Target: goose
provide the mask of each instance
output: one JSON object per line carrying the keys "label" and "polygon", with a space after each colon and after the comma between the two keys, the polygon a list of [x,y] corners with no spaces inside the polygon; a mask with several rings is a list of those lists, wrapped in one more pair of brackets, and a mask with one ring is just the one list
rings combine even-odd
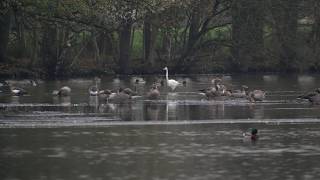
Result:
{"label": "goose", "polygon": [[171,89],[173,92],[177,86],[181,84],[177,81],[173,79],[169,79],[168,76],[168,69],[166,66],[163,70],[167,71],[166,72],[166,78],[167,84]]}
{"label": "goose", "polygon": [[104,90],[100,90],[99,93],[99,95],[111,95],[109,94],[113,93],[115,92],[113,90],[105,89]]}
{"label": "goose", "polygon": [[129,94],[125,93],[123,89],[121,88],[119,88],[118,92],[114,92],[110,94],[107,98],[108,103],[109,101],[115,103],[124,103],[128,102],[131,98],[131,96]]}
{"label": "goose", "polygon": [[99,95],[99,91],[97,87],[98,86],[91,86],[89,89],[89,95],[91,96],[95,96]]}
{"label": "goose", "polygon": [[248,91],[247,93],[248,87],[249,86],[244,85],[240,86],[242,87],[241,90],[239,90],[231,91],[231,97],[238,98],[246,98],[248,95]]}
{"label": "goose", "polygon": [[214,87],[209,87],[209,88],[198,90],[201,92],[206,96],[208,100],[212,99],[218,96],[219,96],[219,94],[216,88]]}
{"label": "goose", "polygon": [[213,78],[211,81],[211,83],[215,85],[216,84],[220,84],[222,81],[222,79],[218,78]]}
{"label": "goose", "polygon": [[208,88],[199,90],[200,91],[206,96],[209,100],[214,98],[216,97],[229,95],[230,94],[227,90],[225,86],[223,84],[219,84],[222,82],[217,78],[211,81],[213,84],[213,86]]}
{"label": "goose", "polygon": [[318,94],[320,94],[320,88],[315,89],[314,91],[306,93],[297,97],[297,98],[304,99],[308,99],[310,97],[314,96]]}
{"label": "goose", "polygon": [[10,87],[11,93],[13,96],[21,96],[27,94],[27,91],[25,89],[17,87]]}
{"label": "goose", "polygon": [[147,94],[147,96],[146,94],[147,99],[151,100],[155,100],[159,99],[160,95],[160,91],[158,90],[158,86],[157,84],[153,84],[150,90]]}
{"label": "goose", "polygon": [[123,88],[123,92],[131,96],[137,96],[138,95],[137,91],[135,91],[129,88],[125,88],[124,90]]}
{"label": "goose", "polygon": [[30,84],[33,86],[38,86],[38,83],[34,80],[30,80]]}
{"label": "goose", "polygon": [[143,78],[139,77],[134,77],[132,80],[133,83],[136,84],[142,84],[140,85],[146,84],[146,82]]}
{"label": "goose", "polygon": [[249,131],[251,132],[244,132],[243,135],[244,138],[251,139],[253,141],[254,141],[258,139],[258,130],[255,128],[250,128]]}
{"label": "goose", "polygon": [[320,105],[320,88],[318,88],[313,91],[315,92],[310,92],[306,94],[298,96],[297,98],[300,99],[305,99],[312,103],[313,104],[315,104]]}
{"label": "goose", "polygon": [[52,94],[54,95],[61,96],[70,96],[71,92],[71,88],[67,86],[64,86],[62,87],[58,90],[54,90]]}
{"label": "goose", "polygon": [[95,85],[90,87],[89,90],[89,95],[91,96],[95,96],[99,95],[99,92],[98,83],[102,82],[101,81],[101,79],[97,77],[94,78]]}
{"label": "goose", "polygon": [[250,102],[263,101],[265,98],[265,91],[261,90],[254,90],[248,93],[248,98]]}
{"label": "goose", "polygon": [[9,87],[10,91],[10,93],[14,96],[21,96],[27,94],[27,91],[24,89],[20,87],[14,86],[12,86],[12,81],[8,81],[8,80],[6,81],[1,85]]}

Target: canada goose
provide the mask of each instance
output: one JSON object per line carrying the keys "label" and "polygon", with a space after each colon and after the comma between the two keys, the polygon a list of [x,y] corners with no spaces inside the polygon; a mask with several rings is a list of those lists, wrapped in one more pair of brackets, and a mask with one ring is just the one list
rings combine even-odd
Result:
{"label": "canada goose", "polygon": [[98,86],[91,86],[89,89],[89,95],[91,96],[95,96],[99,95],[99,91],[97,87]]}
{"label": "canada goose", "polygon": [[177,81],[173,79],[169,79],[168,76],[168,69],[166,66],[163,70],[167,71],[166,72],[166,78],[167,84],[172,90],[176,90],[174,89],[179,85],[181,84]]}
{"label": "canada goose", "polygon": [[122,88],[119,88],[118,92],[114,92],[110,94],[107,98],[108,103],[109,101],[113,103],[124,103],[128,102],[131,98],[132,97],[128,94],[124,92]]}
{"label": "canada goose", "polygon": [[296,98],[300,99],[305,99],[312,103],[312,104],[316,104],[319,105],[320,103],[320,88],[315,89],[313,92],[306,93],[308,94],[301,95]]}
{"label": "canada goose", "polygon": [[241,90],[239,90],[231,91],[231,97],[238,98],[246,98],[248,94],[247,89],[248,91],[248,86],[244,85],[240,86],[242,87]]}
{"label": "canada goose", "polygon": [[30,80],[30,84],[33,86],[38,86],[38,83],[34,80]]}
{"label": "canada goose", "polygon": [[129,88],[125,88],[124,90],[123,88],[123,92],[131,96],[135,96],[139,94],[137,93],[135,89],[135,91]]}
{"label": "canada goose", "polygon": [[205,94],[205,95],[209,100],[214,98],[216,97],[229,95],[230,93],[229,94],[226,88],[222,83],[221,85],[221,80],[218,78],[216,78],[211,81],[213,84],[213,86],[208,88],[199,90],[200,91]]}
{"label": "canada goose", "polygon": [[99,91],[99,95],[111,95],[109,94],[113,93],[115,92],[113,90],[105,89],[106,90],[101,90]]}
{"label": "canada goose", "polygon": [[203,94],[204,92],[204,94],[209,100],[214,98],[218,96],[219,96],[219,94],[218,90],[214,87],[209,87],[209,88],[198,90],[201,91]]}
{"label": "canada goose", "polygon": [[96,77],[94,79],[95,85],[90,87],[89,90],[89,95],[91,96],[95,96],[99,95],[99,89],[98,84],[100,84],[101,80],[100,78]]}
{"label": "canada goose", "polygon": [[150,90],[147,94],[147,96],[146,94],[147,99],[151,100],[155,100],[159,99],[160,95],[160,91],[158,90],[158,86],[157,84],[153,84]]}
{"label": "canada goose", "polygon": [[222,79],[218,78],[213,78],[211,81],[211,83],[215,85],[216,84],[220,84],[222,81]]}
{"label": "canada goose", "polygon": [[13,96],[21,96],[27,94],[27,91],[25,89],[17,87],[10,87],[11,93]]}
{"label": "canada goose", "polygon": [[139,77],[134,77],[132,80],[133,83],[136,84],[142,84],[140,85],[145,84],[146,84],[146,82],[143,78]]}
{"label": "canada goose", "polygon": [[54,90],[52,94],[54,95],[61,96],[70,96],[71,92],[71,88],[67,86],[64,86],[58,90]]}
{"label": "canada goose", "polygon": [[254,91],[250,91],[248,94],[248,98],[250,102],[263,101],[265,98],[265,91],[261,90],[252,90]]}

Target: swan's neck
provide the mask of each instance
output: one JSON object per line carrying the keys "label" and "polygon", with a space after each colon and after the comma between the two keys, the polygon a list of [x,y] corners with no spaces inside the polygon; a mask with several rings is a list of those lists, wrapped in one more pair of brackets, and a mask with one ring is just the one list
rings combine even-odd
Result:
{"label": "swan's neck", "polygon": [[168,69],[166,69],[166,80],[168,81],[169,80],[168,75]]}

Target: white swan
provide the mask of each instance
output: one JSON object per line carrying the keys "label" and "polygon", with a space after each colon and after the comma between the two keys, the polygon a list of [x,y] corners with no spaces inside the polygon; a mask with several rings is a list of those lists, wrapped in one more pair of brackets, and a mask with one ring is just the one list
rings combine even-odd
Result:
{"label": "white swan", "polygon": [[177,81],[173,79],[169,79],[168,76],[168,69],[166,66],[163,70],[167,71],[166,72],[166,78],[167,84],[172,90],[176,90],[174,89],[179,85],[181,84]]}

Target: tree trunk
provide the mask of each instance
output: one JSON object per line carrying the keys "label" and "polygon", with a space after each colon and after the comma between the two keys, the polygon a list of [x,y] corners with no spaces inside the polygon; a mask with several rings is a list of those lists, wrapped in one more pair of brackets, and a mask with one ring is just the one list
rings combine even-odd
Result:
{"label": "tree trunk", "polygon": [[263,62],[263,9],[263,2],[259,0],[238,0],[233,2],[232,9],[232,40],[233,42],[232,53],[237,70],[243,72],[247,72],[251,69],[257,70],[258,66]]}
{"label": "tree trunk", "polygon": [[46,24],[45,27],[43,34],[42,42],[41,47],[41,51],[42,65],[45,71],[45,76],[48,78],[54,78],[56,74],[56,70],[58,59],[58,53],[57,34],[57,30],[56,26]]}
{"label": "tree trunk", "polygon": [[316,56],[317,57],[319,57],[320,53],[320,9],[320,1],[318,0],[314,0],[314,23],[312,29],[312,39],[311,41],[313,45],[313,49]]}
{"label": "tree trunk", "polygon": [[39,45],[39,40],[38,31],[36,29],[32,29],[32,45],[31,43],[32,48],[31,52],[30,63],[28,65],[29,68],[32,69],[37,61],[38,59],[39,47],[38,43]]}
{"label": "tree trunk", "polygon": [[94,58],[96,63],[100,68],[102,64],[100,54],[100,49],[98,44],[97,37],[98,35],[95,33],[92,38],[93,46],[95,51],[94,54]]}
{"label": "tree trunk", "polygon": [[119,73],[124,74],[129,74],[131,73],[131,69],[130,64],[131,64],[130,59],[130,53],[131,37],[132,33],[131,35],[132,24],[131,22],[127,22],[122,28],[119,33],[119,52]]}
{"label": "tree trunk", "polygon": [[153,19],[154,21],[153,17],[149,16],[147,16],[144,21],[143,42],[144,62],[146,62],[151,65],[151,69],[153,69],[155,66],[155,47],[156,43],[157,31],[158,31],[156,27],[152,25]]}
{"label": "tree trunk", "polygon": [[0,12],[0,63],[5,62],[7,57],[7,47],[9,39],[9,35],[11,23],[12,12],[9,8],[5,13]]}
{"label": "tree trunk", "polygon": [[199,6],[200,6],[199,4],[195,5],[195,6],[190,19],[190,26],[188,36],[187,47],[186,45],[185,51],[189,51],[190,50],[194,47],[195,44],[198,40],[200,25],[200,12],[201,10]]}
{"label": "tree trunk", "polygon": [[[98,41],[99,46],[100,50],[102,67],[104,69],[107,64],[112,64],[111,60],[114,60],[117,55],[117,46],[114,38],[112,33],[104,32],[99,36]],[[112,67],[107,67],[107,68],[111,68]]]}
{"label": "tree trunk", "polygon": [[298,70],[297,53],[296,54],[297,46],[297,29],[298,23],[297,25],[298,13],[298,6],[299,0],[271,0],[272,9],[272,13],[274,22],[274,27],[276,31],[276,35],[278,42],[280,45],[280,52],[279,50],[280,57],[280,61],[279,66],[282,70],[287,71]]}

